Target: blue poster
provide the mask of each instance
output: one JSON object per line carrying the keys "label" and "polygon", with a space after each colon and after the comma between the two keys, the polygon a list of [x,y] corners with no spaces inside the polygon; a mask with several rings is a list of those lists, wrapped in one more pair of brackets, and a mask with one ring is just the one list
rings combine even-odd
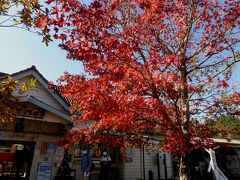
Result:
{"label": "blue poster", "polygon": [[51,178],[51,168],[50,164],[43,162],[41,163],[39,163],[38,166],[37,180],[50,180]]}
{"label": "blue poster", "polygon": [[47,145],[47,154],[53,154],[55,150],[56,146],[55,144],[49,143]]}

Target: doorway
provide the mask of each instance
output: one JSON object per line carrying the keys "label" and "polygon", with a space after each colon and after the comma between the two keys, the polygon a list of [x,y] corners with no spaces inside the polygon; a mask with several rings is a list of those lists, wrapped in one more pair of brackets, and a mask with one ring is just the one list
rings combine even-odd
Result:
{"label": "doorway", "polygon": [[30,173],[34,152],[35,147],[36,143],[35,142],[19,141],[8,141],[0,140],[0,180],[2,179],[7,180],[29,180]]}

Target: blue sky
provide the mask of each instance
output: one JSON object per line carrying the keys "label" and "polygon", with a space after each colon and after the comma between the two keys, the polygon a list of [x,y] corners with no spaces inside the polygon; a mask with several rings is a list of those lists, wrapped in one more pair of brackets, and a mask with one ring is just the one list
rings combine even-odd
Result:
{"label": "blue sky", "polygon": [[[80,74],[84,73],[82,64],[78,61],[74,61],[66,59],[66,53],[58,47],[56,41],[55,43],[51,42],[48,47],[42,42],[42,38],[36,34],[29,32],[25,30],[14,28],[0,28],[0,72],[13,73],[30,67],[34,64],[36,67],[45,78],[50,81],[55,81],[66,71],[70,73],[76,74]],[[83,0],[83,2],[89,4],[90,0]],[[46,0],[40,0],[41,4]]]}
{"label": "blue sky", "polygon": [[83,73],[83,68],[81,62],[68,60],[66,58],[66,53],[58,47],[56,43],[51,43],[48,47],[42,42],[42,38],[35,34],[21,29],[11,28],[0,28],[0,72],[12,73],[28,68],[34,64],[41,73],[42,73],[45,78],[49,80],[54,81],[63,74],[64,71],[67,71],[71,73],[75,73],[79,74]]}

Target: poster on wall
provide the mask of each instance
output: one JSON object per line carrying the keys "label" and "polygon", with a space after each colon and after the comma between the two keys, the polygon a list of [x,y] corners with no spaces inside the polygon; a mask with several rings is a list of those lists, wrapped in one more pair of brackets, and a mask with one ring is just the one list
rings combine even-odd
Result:
{"label": "poster on wall", "polygon": [[50,164],[43,162],[42,162],[38,164],[38,167],[37,180],[50,180],[51,178],[51,168]]}
{"label": "poster on wall", "polygon": [[126,152],[126,157],[125,161],[128,162],[133,162],[133,157],[134,153],[133,149],[127,149]]}
{"label": "poster on wall", "polygon": [[54,154],[56,147],[56,145],[51,143],[48,143],[47,146],[47,154],[50,155]]}
{"label": "poster on wall", "polygon": [[53,160],[57,167],[60,167],[60,165],[64,156],[64,148],[62,147],[57,147],[56,150],[56,152],[55,152]]}

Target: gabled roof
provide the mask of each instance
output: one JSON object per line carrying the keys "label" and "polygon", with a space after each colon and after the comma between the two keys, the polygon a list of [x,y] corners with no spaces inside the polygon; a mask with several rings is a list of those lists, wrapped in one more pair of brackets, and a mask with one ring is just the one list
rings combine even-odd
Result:
{"label": "gabled roof", "polygon": [[8,75],[7,73],[0,72],[0,78],[4,77]]}
{"label": "gabled roof", "polygon": [[25,78],[31,76],[37,80],[37,81],[48,94],[54,99],[61,109],[57,109],[56,107],[51,106],[51,104],[48,104],[44,102],[40,99],[38,99],[31,95],[23,96],[18,96],[20,102],[29,102],[41,108],[46,110],[59,117],[60,117],[68,122],[72,122],[71,116],[69,112],[69,106],[66,100],[54,89],[49,89],[48,84],[49,82],[44,77],[36,68],[37,67],[33,66],[31,67],[26,69],[12,74],[9,74],[0,72],[0,81],[6,79],[9,75],[15,80],[20,80]]}
{"label": "gabled roof", "polygon": [[23,96],[19,97],[20,102],[29,102],[50,112],[56,115],[61,117],[66,120],[70,122],[72,122],[71,119],[70,115],[59,110],[58,110],[55,108],[37,99],[30,95],[26,96]]}
{"label": "gabled roof", "polygon": [[[37,70],[35,66],[31,66],[31,67],[21,71],[11,74],[10,74],[11,77],[16,80],[18,80],[31,75],[43,86],[45,90],[51,94],[56,100],[65,110],[69,112],[69,109],[67,101],[59,94],[55,92],[54,91],[54,90],[48,88],[48,83],[49,83],[47,79],[45,79],[43,75]],[[9,74],[4,73],[0,73],[0,79],[4,79],[8,77],[6,76],[9,76]]]}

